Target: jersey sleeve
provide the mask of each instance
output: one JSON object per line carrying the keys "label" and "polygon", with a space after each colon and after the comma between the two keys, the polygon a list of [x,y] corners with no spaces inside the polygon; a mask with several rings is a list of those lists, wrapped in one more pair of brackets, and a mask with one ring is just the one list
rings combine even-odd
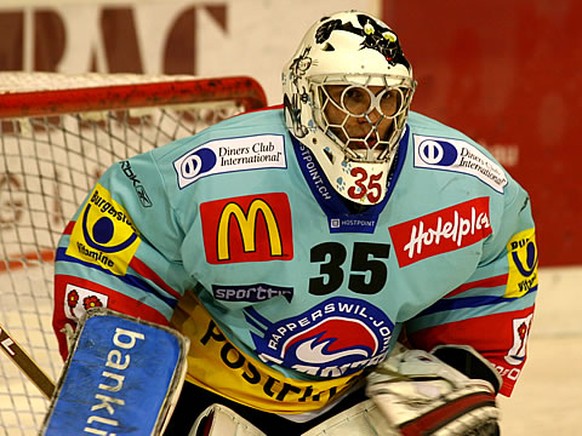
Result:
{"label": "jersey sleeve", "polygon": [[64,358],[68,353],[64,331],[67,324],[75,328],[78,320],[89,308],[102,307],[161,324],[168,324],[178,300],[190,283],[180,258],[180,249],[182,230],[174,214],[159,171],[151,155],[147,153],[128,160],[122,161],[111,166],[95,185],[66,227],[58,243],[55,259],[54,303],[53,326],[59,341],[59,349]]}
{"label": "jersey sleeve", "polygon": [[492,219],[493,234],[483,243],[481,260],[470,278],[407,323],[406,328],[407,337],[413,347],[429,350],[438,345],[445,344],[471,345],[494,365],[504,379],[500,393],[506,396],[510,395],[526,361],[527,341],[531,326],[538,283],[538,254],[535,239],[535,231],[528,194],[516,183],[512,183],[506,189],[503,202],[497,206],[497,213]]}

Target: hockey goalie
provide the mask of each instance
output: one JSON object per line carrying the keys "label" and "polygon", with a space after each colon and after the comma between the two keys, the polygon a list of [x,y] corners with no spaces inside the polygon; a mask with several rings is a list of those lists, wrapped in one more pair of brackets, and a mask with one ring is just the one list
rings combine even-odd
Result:
{"label": "hockey goalie", "polygon": [[[395,30],[369,14],[350,10],[322,18],[309,29],[282,74],[283,105],[232,117],[196,134],[112,165],[94,186],[64,230],[56,255],[54,328],[65,358],[69,353],[66,337],[88,308],[101,307],[177,330],[190,341],[185,382],[165,432],[169,435],[256,435],[497,434],[500,426],[496,395],[510,395],[525,363],[538,280],[534,224],[528,194],[484,147],[459,131],[410,110],[416,82]],[[93,421],[94,434],[107,434],[101,422]],[[167,357],[161,353],[153,366]]]}

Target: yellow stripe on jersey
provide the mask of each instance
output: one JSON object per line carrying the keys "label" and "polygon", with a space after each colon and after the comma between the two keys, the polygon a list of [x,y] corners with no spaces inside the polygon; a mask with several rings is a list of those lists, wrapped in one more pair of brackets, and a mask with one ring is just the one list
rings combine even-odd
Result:
{"label": "yellow stripe on jersey", "polygon": [[172,321],[175,327],[190,338],[191,343],[188,358],[188,372],[186,380],[196,385],[234,401],[267,412],[283,414],[296,414],[318,410],[347,393],[352,387],[363,379],[362,372],[343,377],[323,380],[301,380],[288,377],[273,367],[267,366],[259,360],[243,352],[230,341],[216,324],[210,315],[191,295],[187,294],[180,302]]}

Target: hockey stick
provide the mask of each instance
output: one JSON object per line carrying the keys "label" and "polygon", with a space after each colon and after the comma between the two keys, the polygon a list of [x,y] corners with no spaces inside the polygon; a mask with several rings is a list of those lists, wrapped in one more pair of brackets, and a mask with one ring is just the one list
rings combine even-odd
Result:
{"label": "hockey stick", "polygon": [[50,400],[55,390],[55,383],[51,379],[27,353],[11,336],[0,323],[0,347],[6,354],[41,392]]}

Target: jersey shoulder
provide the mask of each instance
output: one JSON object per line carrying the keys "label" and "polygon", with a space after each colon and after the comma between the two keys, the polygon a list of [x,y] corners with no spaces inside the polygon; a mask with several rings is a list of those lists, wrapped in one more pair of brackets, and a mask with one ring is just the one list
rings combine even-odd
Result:
{"label": "jersey shoulder", "polygon": [[168,159],[173,160],[176,156],[214,141],[264,135],[268,133],[278,135],[282,135],[286,132],[283,114],[282,110],[278,108],[267,108],[269,109],[260,110],[236,115],[216,123],[187,138],[180,139],[151,151],[156,161],[161,162]]}
{"label": "jersey shoulder", "polygon": [[521,189],[507,170],[485,147],[461,131],[418,113],[411,112],[408,122],[410,133],[410,151],[413,168],[420,170],[426,170],[439,178],[452,179],[462,178],[471,186],[485,188],[486,191],[491,189],[499,194],[503,194],[516,189]]}
{"label": "jersey shoulder", "polygon": [[484,147],[479,144],[463,132],[439,121],[417,112],[411,111],[408,120],[408,124],[411,130],[411,134],[440,137],[444,139],[447,138],[463,140],[479,148],[484,149]]}

